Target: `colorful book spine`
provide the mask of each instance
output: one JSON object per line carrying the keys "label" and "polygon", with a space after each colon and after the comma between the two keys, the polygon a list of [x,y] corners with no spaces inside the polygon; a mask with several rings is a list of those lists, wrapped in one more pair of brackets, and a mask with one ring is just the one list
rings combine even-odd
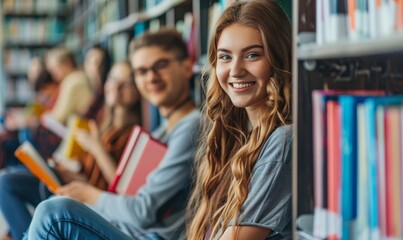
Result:
{"label": "colorful book spine", "polygon": [[400,212],[400,199],[401,185],[399,188],[399,171],[400,167],[399,138],[399,107],[385,107],[385,144],[386,186],[386,211],[387,215],[386,222],[386,236],[389,237],[396,238],[401,237],[401,231]]}
{"label": "colorful book spine", "polygon": [[354,236],[355,236],[357,240],[365,240],[369,239],[368,205],[368,200],[367,167],[367,156],[368,152],[367,143],[368,136],[367,135],[366,116],[365,109],[365,105],[360,102],[357,106],[357,122],[360,124],[357,124],[358,130],[358,158],[357,187],[358,191],[357,200],[357,217]]}
{"label": "colorful book spine", "polygon": [[341,144],[340,108],[338,101],[327,101],[327,138],[328,152],[327,156],[328,162],[327,166],[328,188],[328,210],[329,210],[327,226],[328,232],[328,240],[336,240],[341,238],[342,234],[342,218],[340,209],[341,201],[340,197],[341,191]]}
{"label": "colorful book spine", "polygon": [[379,225],[380,233],[383,238],[386,237],[386,229],[387,207],[386,197],[387,191],[386,175],[385,152],[385,135],[384,110],[383,106],[377,106],[375,114],[376,114],[375,118],[376,122],[376,137],[377,153],[376,158],[377,176],[378,204],[379,212],[378,210]]}

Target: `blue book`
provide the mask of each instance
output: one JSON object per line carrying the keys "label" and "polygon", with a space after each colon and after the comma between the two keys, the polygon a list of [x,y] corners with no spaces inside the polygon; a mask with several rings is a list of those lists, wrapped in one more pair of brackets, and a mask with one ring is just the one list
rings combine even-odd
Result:
{"label": "blue book", "polygon": [[[341,175],[341,204],[342,226],[342,239],[353,239],[354,233],[353,224],[357,217],[357,212],[358,166],[358,142],[357,131],[358,127],[357,120],[357,105],[374,96],[375,95],[361,96],[344,95],[339,97],[339,101],[341,110]],[[370,92],[369,90],[368,94],[382,94],[382,92]]]}

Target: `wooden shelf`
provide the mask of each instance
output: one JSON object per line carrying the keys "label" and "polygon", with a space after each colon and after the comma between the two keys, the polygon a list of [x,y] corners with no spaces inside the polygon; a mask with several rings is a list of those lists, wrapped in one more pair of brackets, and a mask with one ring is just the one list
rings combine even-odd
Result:
{"label": "wooden shelf", "polygon": [[4,44],[4,48],[49,48],[53,47],[58,44],[59,44],[59,40],[58,42],[7,42]]}
{"label": "wooden shelf", "polygon": [[333,44],[324,44],[319,46],[315,44],[305,44],[299,46],[297,52],[298,60],[319,59],[343,58],[350,57],[358,57],[399,52],[403,52],[403,33],[398,34],[394,35],[377,39],[365,39],[353,42],[351,41],[338,42]]}

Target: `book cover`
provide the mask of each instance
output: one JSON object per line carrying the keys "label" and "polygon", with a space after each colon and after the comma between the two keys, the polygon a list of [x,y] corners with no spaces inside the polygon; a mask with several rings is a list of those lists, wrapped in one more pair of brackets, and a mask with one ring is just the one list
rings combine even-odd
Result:
{"label": "book cover", "polygon": [[359,15],[357,5],[357,0],[347,0],[347,4],[348,10],[347,8],[348,18],[348,31],[349,39],[351,40],[355,40],[358,38],[357,21],[358,16],[356,15]]}
{"label": "book cover", "polygon": [[327,172],[328,180],[328,194],[328,204],[329,216],[327,224],[328,232],[328,240],[336,240],[341,238],[342,234],[342,223],[340,207],[341,201],[340,197],[341,189],[341,141],[340,137],[341,133],[340,118],[340,106],[338,101],[327,101],[327,146],[328,150],[327,154],[328,162]]}
{"label": "book cover", "polygon": [[358,193],[357,198],[357,202],[360,202],[357,205],[357,218],[356,222],[354,235],[357,240],[365,240],[369,239],[368,207],[368,195],[367,172],[367,137],[367,128],[365,118],[366,118],[365,111],[365,105],[360,102],[357,106],[357,122],[360,124],[357,124],[358,137],[358,157],[358,161],[357,166],[358,170],[357,175],[357,189]]}
{"label": "book cover", "polygon": [[345,0],[329,0],[330,13],[328,18],[329,22],[325,24],[328,31],[328,42],[332,43],[335,42],[342,40],[346,40],[347,39],[348,31],[348,14],[347,16],[348,9],[347,4]]}
{"label": "book cover", "polygon": [[76,116],[74,116],[69,119],[68,124],[66,139],[65,139],[63,144],[64,144],[63,154],[65,158],[70,159],[75,159],[77,160],[82,159],[85,152],[81,147],[77,141],[76,142],[75,134],[78,129],[88,130],[89,132],[89,121],[85,119],[80,118]]}
{"label": "book cover", "polygon": [[49,130],[56,135],[61,138],[65,138],[67,134],[67,129],[64,125],[54,118],[51,114],[46,113],[42,115],[40,119],[40,124],[44,127]]}
{"label": "book cover", "polygon": [[26,141],[21,145],[19,146],[15,152],[15,156],[26,166],[29,168],[32,173],[46,185],[51,192],[55,193],[62,184],[62,182],[55,171],[48,165],[46,161],[37,151],[30,142]]}
{"label": "book cover", "polygon": [[399,187],[399,171],[400,167],[399,138],[399,117],[399,107],[385,107],[384,111],[385,143],[385,154],[386,198],[386,236],[397,238],[401,236],[401,232],[400,211],[400,197],[401,187]]}
{"label": "book cover", "polygon": [[157,167],[165,155],[167,149],[166,145],[153,138],[150,134],[142,129],[138,126],[134,126],[121,158],[118,165],[114,178],[111,182],[108,190],[111,192],[116,192],[121,194],[132,195],[136,194],[139,188],[145,184],[147,177],[151,171]]}
{"label": "book cover", "polygon": [[367,95],[353,96],[355,95],[344,95],[339,97],[339,100],[341,108],[341,167],[341,210],[343,221],[343,239],[354,239],[354,225],[357,218],[357,205],[358,167],[357,169],[358,161],[358,137],[357,128],[361,123],[357,121],[357,105],[369,98],[385,94],[381,91],[366,91]]}
{"label": "book cover", "polygon": [[403,29],[403,0],[396,0],[395,15],[396,15],[395,20],[395,27],[394,25],[395,30],[402,31]]}
{"label": "book cover", "polygon": [[377,178],[377,183],[378,205],[378,214],[379,228],[380,234],[384,239],[386,236],[386,224],[387,208],[386,197],[387,193],[386,173],[385,150],[385,124],[384,107],[380,106],[376,108],[375,113],[376,114],[375,118],[377,154],[376,156]]}
{"label": "book cover", "polygon": [[321,238],[325,238],[327,235],[327,218],[326,209],[327,201],[325,198],[325,193],[327,192],[325,188],[327,186],[326,177],[324,173],[326,168],[326,154],[324,146],[325,132],[325,118],[324,120],[325,112],[325,100],[324,91],[313,91],[312,94],[313,127],[313,141],[314,173],[314,220],[313,233],[315,237]]}

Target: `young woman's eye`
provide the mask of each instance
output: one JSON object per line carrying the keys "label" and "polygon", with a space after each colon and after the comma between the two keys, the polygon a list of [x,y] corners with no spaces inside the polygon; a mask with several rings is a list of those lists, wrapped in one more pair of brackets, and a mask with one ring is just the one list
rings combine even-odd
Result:
{"label": "young woman's eye", "polygon": [[255,53],[250,53],[245,57],[249,59],[254,59],[260,56],[259,54]]}
{"label": "young woman's eye", "polygon": [[228,55],[219,55],[219,59],[225,60],[229,60],[232,58]]}

